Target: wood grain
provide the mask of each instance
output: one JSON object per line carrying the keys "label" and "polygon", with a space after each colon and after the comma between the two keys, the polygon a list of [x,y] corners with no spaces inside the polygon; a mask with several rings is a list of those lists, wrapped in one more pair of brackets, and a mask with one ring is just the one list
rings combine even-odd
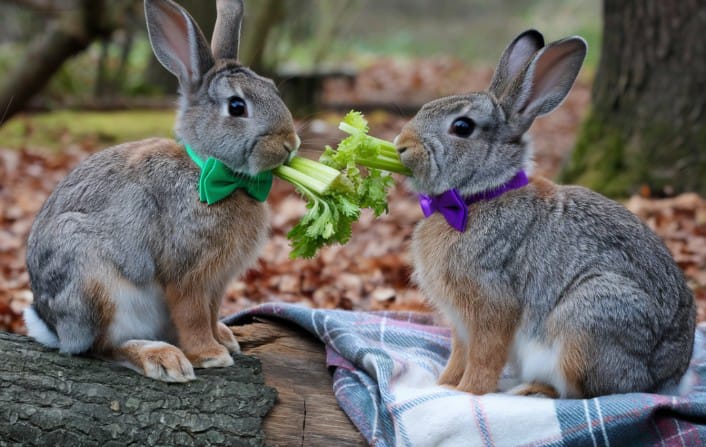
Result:
{"label": "wood grain", "polygon": [[341,447],[366,445],[365,441],[339,406],[333,394],[332,375],[325,363],[325,350],[323,344],[307,332],[288,323],[258,320],[250,324],[230,327],[240,342],[243,353],[257,357],[261,361],[266,384],[277,389],[278,395],[276,405],[265,419],[264,428],[267,446],[334,446]]}

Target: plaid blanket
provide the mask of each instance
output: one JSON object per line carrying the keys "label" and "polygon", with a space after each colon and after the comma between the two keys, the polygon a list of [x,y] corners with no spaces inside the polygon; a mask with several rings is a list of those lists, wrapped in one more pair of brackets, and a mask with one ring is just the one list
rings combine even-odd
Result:
{"label": "plaid blanket", "polygon": [[[315,335],[326,345],[328,365],[334,366],[334,392],[340,405],[370,444],[376,446],[619,446],[706,446],[706,327],[697,329],[694,353],[682,396],[637,393],[582,400],[555,400],[546,398],[514,396],[500,393],[478,396],[450,390],[436,385],[436,379],[443,369],[450,350],[450,334],[448,329],[433,325],[429,315],[410,313],[367,313],[332,310],[316,310],[285,304],[266,304],[225,319],[226,324],[234,324],[254,316],[275,317],[293,322]],[[500,381],[513,381],[507,370]]]}

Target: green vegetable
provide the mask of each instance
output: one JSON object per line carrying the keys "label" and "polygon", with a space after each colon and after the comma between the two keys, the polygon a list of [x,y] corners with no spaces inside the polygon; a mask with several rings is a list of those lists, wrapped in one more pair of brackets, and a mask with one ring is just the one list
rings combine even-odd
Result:
{"label": "green vegetable", "polygon": [[[387,211],[387,192],[393,181],[390,171],[406,175],[412,174],[400,162],[394,145],[390,142],[367,135],[369,125],[360,112],[350,111],[338,128],[351,135],[339,143],[337,150],[327,146],[319,162],[295,156],[287,165],[280,166],[273,171],[275,175],[293,184],[308,201],[306,214],[288,234],[293,249],[290,256],[309,258],[314,256],[320,247],[334,243],[346,244],[352,233],[351,224],[358,219],[362,208],[370,208],[378,216]],[[366,167],[366,171],[361,171],[358,165]]]}
{"label": "green vegetable", "polygon": [[337,148],[338,156],[348,160],[352,159],[355,163],[368,167],[401,174],[407,176],[411,176],[411,171],[401,164],[396,148],[393,143],[368,135],[368,123],[360,112],[350,111],[339,125],[339,129],[351,135],[342,141]]}
{"label": "green vegetable", "polygon": [[349,182],[341,172],[320,163],[300,157],[293,157],[289,164],[278,167],[272,172],[277,176],[293,184],[300,193],[308,200],[307,211],[303,217],[288,234],[293,249],[290,258],[310,258],[314,256],[319,248],[327,244],[336,243],[346,244],[352,233],[351,226],[360,216],[360,207],[357,203],[358,198]]}
{"label": "green vegetable", "polygon": [[[351,135],[339,143],[336,149],[327,146],[319,161],[344,172],[356,189],[361,208],[371,208],[377,217],[388,210],[386,198],[389,187],[394,183],[388,172],[394,172],[406,175],[411,175],[410,171],[401,164],[395,147],[391,142],[367,135],[368,124],[361,112],[351,111],[343,119],[338,128]],[[358,164],[367,168],[367,176],[362,176]]]}

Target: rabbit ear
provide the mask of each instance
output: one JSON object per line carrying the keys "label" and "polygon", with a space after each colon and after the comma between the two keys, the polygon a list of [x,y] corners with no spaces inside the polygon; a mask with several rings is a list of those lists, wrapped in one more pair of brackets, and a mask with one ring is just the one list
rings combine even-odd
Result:
{"label": "rabbit ear", "polygon": [[505,94],[500,98],[500,102],[511,120],[523,130],[527,128],[536,117],[550,112],[560,105],[573,85],[584,60],[587,49],[587,43],[580,37],[575,36],[561,40],[551,44],[537,52],[525,69],[513,82],[508,88]]}
{"label": "rabbit ear", "polygon": [[203,34],[188,12],[171,0],[145,0],[145,12],[149,37],[155,56],[166,69],[178,77],[182,88],[188,89],[194,85],[199,83],[202,77],[214,64],[213,57]]}
{"label": "rabbit ear", "polygon": [[544,46],[544,39],[541,33],[531,28],[517,36],[508,46],[501,57],[488,90],[497,97],[501,97],[508,86],[523,69],[534,54]]}
{"label": "rabbit ear", "polygon": [[211,45],[212,53],[216,59],[238,59],[238,54],[241,26],[244,13],[243,0],[217,0],[217,17],[214,29]]}

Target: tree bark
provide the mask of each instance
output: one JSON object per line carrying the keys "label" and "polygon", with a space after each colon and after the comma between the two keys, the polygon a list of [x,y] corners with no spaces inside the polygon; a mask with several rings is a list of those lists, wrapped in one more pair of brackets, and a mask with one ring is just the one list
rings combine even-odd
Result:
{"label": "tree bark", "polygon": [[43,348],[26,337],[0,332],[0,347],[3,357],[0,367],[0,446],[64,446],[191,445],[258,446],[265,442],[261,427],[262,419],[275,403],[276,390],[265,385],[260,362],[252,357],[237,355],[234,367],[197,371],[198,380],[185,384],[169,384],[145,378],[125,368],[102,361],[87,358],[63,356]]}
{"label": "tree bark", "polygon": [[571,158],[561,176],[562,181],[580,183],[612,196],[626,196],[646,186],[655,194],[671,194],[692,190],[706,195],[706,46],[703,42],[703,31],[706,27],[706,14],[701,0],[603,0],[603,40],[601,58],[592,93],[592,108],[584,123]]}

